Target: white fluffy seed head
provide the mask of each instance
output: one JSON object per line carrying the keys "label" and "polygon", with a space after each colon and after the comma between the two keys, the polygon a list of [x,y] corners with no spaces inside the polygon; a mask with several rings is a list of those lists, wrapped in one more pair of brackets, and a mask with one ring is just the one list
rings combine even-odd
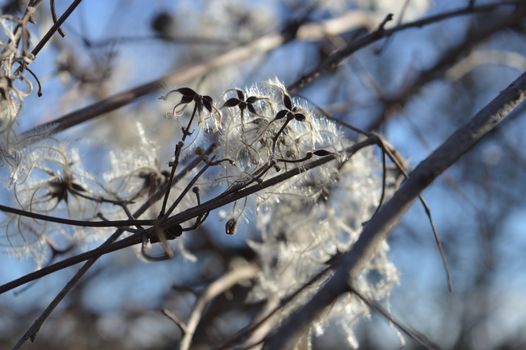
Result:
{"label": "white fluffy seed head", "polygon": [[[228,93],[225,97],[225,102],[237,98],[241,102],[234,106],[222,107],[223,121],[219,139],[223,157],[233,160],[235,166],[225,166],[225,178],[229,184],[250,180],[257,170],[273,162],[277,166],[265,173],[269,176],[276,173],[278,168],[285,170],[303,163],[300,159],[306,159],[309,153],[321,149],[333,152],[341,151],[343,147],[343,136],[333,123],[322,117],[304,101],[295,99],[290,99],[292,106],[287,106],[284,102],[285,98],[290,98],[282,84],[274,80],[269,82],[257,85],[246,89],[242,92],[245,100],[239,99],[238,93]],[[302,118],[287,120],[292,114],[301,115]],[[288,110],[287,116],[278,119],[277,116],[282,115]]]}

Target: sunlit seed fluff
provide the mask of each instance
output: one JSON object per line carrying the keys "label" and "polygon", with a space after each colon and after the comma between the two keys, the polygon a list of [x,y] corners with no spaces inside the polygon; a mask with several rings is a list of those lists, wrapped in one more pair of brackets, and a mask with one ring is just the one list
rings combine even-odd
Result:
{"label": "sunlit seed fluff", "polygon": [[[294,111],[304,116],[304,120],[276,118],[283,111],[289,111],[288,107],[284,103],[284,96],[288,94],[282,84],[275,80],[257,85],[243,90],[246,100],[257,100],[248,108],[241,105],[222,107],[223,123],[220,135],[220,143],[223,157],[232,159],[236,167],[226,166],[224,176],[230,184],[248,180],[257,173],[257,170],[273,162],[282,171],[303,164],[299,161],[317,149],[325,149],[331,152],[337,152],[343,149],[342,140],[343,136],[333,123],[321,116],[307,103],[299,99],[291,99]],[[235,98],[235,94],[227,93],[224,101]],[[276,167],[266,172],[266,177],[276,173]]]}
{"label": "sunlit seed fluff", "polygon": [[113,193],[118,194],[120,198],[133,201],[151,194],[158,188],[164,179],[160,169],[159,152],[155,143],[148,138],[141,123],[135,123],[135,129],[128,131],[134,135],[136,142],[135,146],[116,152],[110,151],[109,155],[111,170],[104,173],[103,178],[105,182],[105,187]]}
{"label": "sunlit seed fluff", "polygon": [[30,37],[30,33],[27,25],[30,17],[34,14],[35,8],[29,5],[23,19],[18,19],[8,15],[0,15],[0,35],[4,40],[0,41],[0,163],[7,164],[11,171],[11,178],[15,180],[19,174],[19,170],[18,166],[24,154],[23,147],[25,144],[23,138],[17,136],[15,129],[16,123],[23,105],[24,100],[26,96],[32,93],[33,87],[31,80],[26,77],[24,70],[19,70],[20,65],[15,63],[23,62],[27,64],[32,61],[33,56],[27,48],[28,41]]}
{"label": "sunlit seed fluff", "polygon": [[[326,262],[340,252],[348,251],[359,237],[363,223],[369,220],[379,200],[381,188],[380,164],[370,149],[358,152],[338,169],[339,163],[333,162],[305,174],[303,178],[277,188],[274,195],[269,195],[260,202],[265,208],[256,219],[262,234],[261,242],[251,244],[258,254],[262,267],[259,283],[253,295],[256,299],[282,299],[301,286],[316,273],[326,267]],[[362,273],[355,283],[355,287],[371,300],[386,301],[393,286],[398,283],[397,269],[388,257],[389,246],[384,242],[364,268]],[[356,323],[361,319],[369,315],[368,308],[353,296],[349,294],[338,300],[322,318],[317,321],[315,329],[318,336],[330,324],[337,323],[347,336],[349,345],[356,346],[357,342],[353,330]],[[282,312],[283,317],[292,309],[303,304],[320,284],[316,284],[311,291],[294,301],[292,305]],[[311,198],[304,193],[311,193]]]}

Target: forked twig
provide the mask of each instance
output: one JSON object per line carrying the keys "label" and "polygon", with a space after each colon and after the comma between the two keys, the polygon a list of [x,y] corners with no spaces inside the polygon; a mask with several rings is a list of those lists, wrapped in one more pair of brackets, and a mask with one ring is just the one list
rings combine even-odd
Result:
{"label": "forked twig", "polygon": [[[422,194],[418,194],[418,198],[425,212],[431,227],[433,235],[446,275],[446,279],[449,293],[453,291],[452,279],[446,254],[440,236],[433,219],[430,207]],[[390,159],[402,173],[406,180],[409,176],[407,166],[405,165],[405,161],[392,146],[379,136],[381,149],[388,155]]]}

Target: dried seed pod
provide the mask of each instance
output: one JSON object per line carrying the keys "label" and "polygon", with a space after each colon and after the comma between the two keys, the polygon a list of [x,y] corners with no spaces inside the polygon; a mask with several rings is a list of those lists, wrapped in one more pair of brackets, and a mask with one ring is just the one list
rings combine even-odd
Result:
{"label": "dried seed pod", "polygon": [[319,156],[321,157],[326,156],[333,154],[333,153],[326,150],[321,149],[319,150],[315,150],[313,153],[314,155]]}
{"label": "dried seed pod", "polygon": [[150,242],[153,243],[162,242],[162,238],[166,240],[172,240],[182,235],[183,230],[181,226],[182,225],[175,225],[173,226],[162,230],[163,238],[159,237],[159,233],[154,234],[150,239]]}
{"label": "dried seed pod", "polygon": [[167,239],[174,239],[182,235],[183,230],[181,226],[182,225],[175,225],[165,230],[167,237]]}
{"label": "dried seed pod", "polygon": [[225,230],[228,235],[232,235],[236,233],[237,232],[238,224],[236,219],[234,218],[232,218],[228,220],[225,226]]}
{"label": "dried seed pod", "polygon": [[151,29],[165,39],[172,37],[175,27],[175,20],[173,15],[164,11],[159,13],[151,20],[150,25]]}

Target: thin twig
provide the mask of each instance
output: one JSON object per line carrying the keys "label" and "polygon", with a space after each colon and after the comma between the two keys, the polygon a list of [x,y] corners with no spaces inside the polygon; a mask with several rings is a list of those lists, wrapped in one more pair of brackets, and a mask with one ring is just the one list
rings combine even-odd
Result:
{"label": "thin twig", "polygon": [[202,167],[199,171],[191,180],[185,187],[166,212],[166,217],[168,217],[176,208],[186,195],[193,187],[197,181],[206,171],[211,165],[211,163],[207,161],[205,166]]}
{"label": "thin twig", "polygon": [[[56,23],[57,23],[57,18],[55,6],[55,0],[50,0],[50,8],[53,22]],[[62,37],[65,37],[65,35],[60,26],[58,26],[57,31]]]}
{"label": "thin twig", "polygon": [[162,315],[164,315],[171,320],[179,327],[183,334],[185,334],[187,331],[187,327],[185,323],[181,320],[173,313],[169,310],[165,308],[160,311],[164,314]]}
{"label": "thin twig", "polygon": [[[418,194],[418,198],[425,212],[431,227],[434,239],[445,271],[448,290],[451,294],[453,290],[453,285],[447,257],[439,233],[437,229],[429,206],[422,194]],[[408,170],[404,160],[402,158],[395,150],[392,146],[387,143],[383,138],[379,137],[382,150],[388,155],[391,160],[406,179],[409,177]]]}
{"label": "thin twig", "polygon": [[20,216],[50,222],[73,226],[86,227],[116,227],[114,228],[140,225],[150,226],[155,224],[155,220],[123,220],[101,221],[77,220],[46,215],[3,205],[0,204],[0,211],[6,212]]}
{"label": "thin twig", "polygon": [[186,36],[167,36],[158,34],[156,35],[132,36],[112,37],[99,40],[92,40],[84,37],[83,40],[89,48],[95,48],[118,45],[129,43],[135,43],[139,41],[159,40],[166,41],[172,44],[191,45],[210,45],[227,46],[240,41],[235,38],[211,37],[195,36],[184,35]]}

